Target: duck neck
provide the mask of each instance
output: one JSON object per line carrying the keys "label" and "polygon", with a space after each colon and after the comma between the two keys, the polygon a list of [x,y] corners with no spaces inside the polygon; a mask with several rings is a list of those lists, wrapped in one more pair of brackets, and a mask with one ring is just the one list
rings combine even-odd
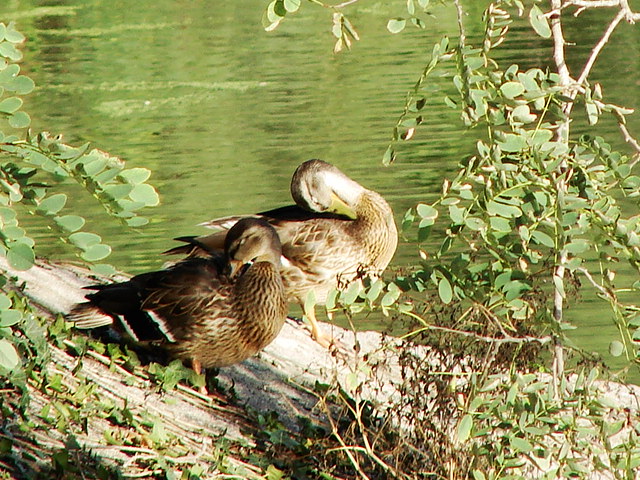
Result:
{"label": "duck neck", "polygon": [[284,289],[278,268],[272,262],[256,262],[238,279],[235,285],[236,310],[240,318],[248,320],[246,324],[252,329],[262,332],[261,337],[273,339],[281,329],[286,315],[286,304],[284,298]]}
{"label": "duck neck", "polygon": [[391,208],[381,195],[373,191],[365,190],[359,198],[355,208],[356,218],[354,222],[354,227],[366,234],[370,231],[377,231],[380,229],[384,229],[390,232],[395,232],[396,229]]}

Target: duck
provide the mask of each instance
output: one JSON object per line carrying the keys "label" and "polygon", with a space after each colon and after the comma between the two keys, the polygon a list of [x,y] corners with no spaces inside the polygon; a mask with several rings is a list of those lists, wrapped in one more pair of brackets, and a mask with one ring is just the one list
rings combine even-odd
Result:
{"label": "duck", "polygon": [[278,235],[270,224],[260,218],[245,218],[238,221],[226,234],[223,251],[210,251],[205,255],[187,257],[162,270],[139,274],[124,282],[87,286],[94,292],[86,295],[87,301],[74,306],[66,317],[79,329],[92,328],[112,324],[137,343],[145,345],[160,345],[173,357],[191,362],[192,369],[200,374],[203,368],[224,367],[238,363],[256,354],[274,340],[281,330],[287,315],[287,304],[280,270],[281,244]]}
{"label": "duck", "polygon": [[[325,347],[332,347],[332,340],[320,332],[314,308],[305,308],[309,294],[313,291],[316,303],[324,303],[331,289],[342,289],[358,278],[380,276],[390,262],[397,248],[398,234],[391,207],[379,193],[364,187],[346,175],[334,165],[319,159],[311,159],[299,165],[292,176],[291,193],[295,204],[259,213],[250,217],[264,219],[275,229],[281,241],[283,258],[281,271],[287,302],[301,305],[309,323],[312,338]],[[185,244],[169,250],[165,253],[195,256],[214,250],[220,249],[231,226],[246,215],[222,217],[200,224],[218,230],[212,234],[195,237],[180,237],[175,239]]]}

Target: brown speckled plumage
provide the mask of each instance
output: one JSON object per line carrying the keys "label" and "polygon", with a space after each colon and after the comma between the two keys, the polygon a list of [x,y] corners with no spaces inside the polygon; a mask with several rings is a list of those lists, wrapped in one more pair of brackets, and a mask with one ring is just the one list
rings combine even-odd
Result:
{"label": "brown speckled plumage", "polygon": [[226,240],[225,255],[213,253],[200,257],[187,258],[165,270],[139,275],[124,283],[88,287],[98,291],[87,296],[88,302],[77,305],[67,317],[80,328],[90,328],[111,323],[115,319],[136,341],[161,343],[174,357],[193,361],[194,366],[211,367],[227,366],[241,361],[260,351],[276,337],[283,325],[287,309],[279,267],[281,251],[279,240],[272,227],[262,220],[245,219],[230,230]]}
{"label": "brown speckled plumage", "polygon": [[[388,265],[396,250],[398,238],[392,210],[382,196],[361,186],[332,165],[319,160],[310,160],[300,165],[292,178],[291,189],[296,205],[284,207],[258,214],[275,228],[281,241],[284,259],[281,271],[288,301],[303,305],[309,291],[314,290],[317,302],[324,302],[331,288],[343,286],[360,275],[380,275]],[[222,230],[206,236],[180,238],[189,244],[172,249],[167,253],[186,253],[196,256],[221,247],[229,227],[242,216],[212,220],[204,225]],[[314,318],[310,318],[312,325],[312,332],[316,338],[318,333]]]}

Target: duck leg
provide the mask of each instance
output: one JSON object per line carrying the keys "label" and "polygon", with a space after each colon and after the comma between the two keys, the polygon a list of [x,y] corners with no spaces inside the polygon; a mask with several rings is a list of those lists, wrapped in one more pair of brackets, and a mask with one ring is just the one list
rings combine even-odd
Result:
{"label": "duck leg", "polygon": [[311,336],[319,345],[344,359],[348,359],[350,355],[350,349],[341,341],[323,333],[320,329],[315,314],[315,305],[303,305],[303,309],[304,315],[308,321]]}
{"label": "duck leg", "polygon": [[[198,375],[202,375],[202,371],[203,371],[201,362],[197,359],[195,359],[195,358],[191,360],[191,367],[194,372]],[[206,387],[206,376],[205,379],[205,385],[200,386],[198,389],[199,393],[206,395],[209,393]]]}
{"label": "duck leg", "polygon": [[303,310],[306,317],[309,323],[310,332],[313,339],[323,347],[330,350],[334,345],[333,338],[331,338],[320,331],[317,320],[315,314],[315,305],[307,308],[303,305]]}

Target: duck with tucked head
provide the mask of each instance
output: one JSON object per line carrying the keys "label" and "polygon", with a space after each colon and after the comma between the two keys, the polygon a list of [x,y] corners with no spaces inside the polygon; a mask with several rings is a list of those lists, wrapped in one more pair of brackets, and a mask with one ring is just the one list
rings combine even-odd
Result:
{"label": "duck with tucked head", "polygon": [[[391,208],[381,195],[364,187],[347,176],[336,167],[321,160],[314,159],[304,162],[296,170],[291,181],[291,193],[296,204],[260,213],[254,216],[266,220],[277,232],[282,244],[282,274],[287,300],[304,306],[308,293],[313,290],[317,302],[324,302],[330,290],[343,287],[362,275],[379,276],[388,265],[396,250],[398,240],[397,231]],[[229,227],[244,216],[232,216],[218,219],[202,224],[220,231],[200,237],[182,237],[178,239],[188,244],[170,250],[166,253],[183,253],[196,256],[219,248],[223,245]],[[320,333],[315,316],[315,311],[305,311],[310,322],[312,337],[328,347],[332,342]]]}
{"label": "duck with tucked head", "polygon": [[137,275],[126,282],[85,287],[96,291],[87,295],[87,302],[77,304],[66,317],[79,328],[92,328],[115,323],[136,342],[163,345],[174,357],[191,361],[193,369],[199,374],[203,368],[228,366],[250,357],[268,345],[280,332],[287,314],[287,305],[280,271],[281,245],[276,232],[265,220],[253,218],[239,220],[228,232],[224,244],[224,254],[213,252],[197,257],[189,257],[164,270]]}

